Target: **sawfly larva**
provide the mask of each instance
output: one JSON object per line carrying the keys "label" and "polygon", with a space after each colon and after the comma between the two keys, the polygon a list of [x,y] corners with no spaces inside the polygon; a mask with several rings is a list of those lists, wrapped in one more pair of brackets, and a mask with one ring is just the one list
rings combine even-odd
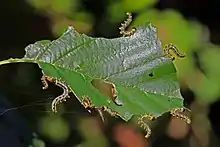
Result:
{"label": "sawfly larva", "polygon": [[147,122],[150,121],[152,121],[156,119],[157,117],[153,115],[149,114],[145,114],[141,116],[138,118],[138,123],[140,126],[141,127],[145,130],[147,134],[146,133],[145,138],[149,138],[151,134],[151,130]]}
{"label": "sawfly larva", "polygon": [[128,15],[127,21],[126,19],[124,22],[125,23],[121,23],[121,27],[119,27],[120,33],[121,35],[122,33],[123,37],[131,36],[132,35],[136,32],[136,28],[132,28],[131,30],[126,30],[128,31],[124,30],[129,26],[132,21],[132,14],[128,12],[125,14]]}
{"label": "sawfly larva", "polygon": [[192,123],[191,122],[191,110],[190,110],[186,108],[175,108],[171,110],[170,113],[173,117],[179,118],[184,121],[188,124]]}
{"label": "sawfly larva", "polygon": [[69,88],[66,84],[62,82],[57,80],[57,79],[44,75],[43,75],[41,79],[43,84],[43,89],[47,89],[48,87],[48,83],[47,81],[51,82],[58,86],[58,87],[62,88],[63,92],[62,94],[57,97],[52,101],[51,108],[54,113],[58,112],[57,111],[57,105],[67,100],[65,99],[69,97],[69,92],[70,92]]}
{"label": "sawfly larva", "polygon": [[90,114],[92,109],[93,110],[94,110],[98,112],[100,116],[102,121],[105,122],[105,118],[104,117],[103,112],[108,112],[111,116],[115,117],[119,116],[119,113],[106,106],[104,106],[98,107],[93,105],[91,99],[87,96],[83,96],[82,105],[83,105],[85,109],[87,109]]}
{"label": "sawfly larva", "polygon": [[186,56],[184,54],[180,53],[177,47],[171,43],[169,44],[168,44],[164,47],[164,51],[165,55],[173,61],[174,59],[175,61],[175,56],[174,58],[170,52],[171,51],[177,56],[180,58],[184,58]]}

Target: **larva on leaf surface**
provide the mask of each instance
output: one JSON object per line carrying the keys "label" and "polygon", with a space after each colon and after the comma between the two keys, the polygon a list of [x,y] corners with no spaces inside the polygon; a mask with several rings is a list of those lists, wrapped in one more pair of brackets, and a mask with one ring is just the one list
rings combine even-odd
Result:
{"label": "larva on leaf surface", "polygon": [[130,24],[132,21],[132,14],[128,12],[125,14],[128,15],[127,21],[126,19],[124,22],[125,23],[121,23],[121,27],[119,27],[120,33],[121,35],[122,33],[123,37],[131,36],[132,35],[136,32],[136,28],[132,28],[131,30],[127,30],[126,32],[126,29]]}
{"label": "larva on leaf surface", "polygon": [[119,113],[106,106],[104,106],[98,107],[93,105],[91,99],[87,96],[83,96],[82,104],[86,110],[87,109],[91,114],[91,110],[94,110],[98,112],[103,122],[104,122],[105,119],[104,118],[103,112],[107,112],[108,113],[112,116],[115,117],[119,116]]}
{"label": "larva on leaf surface", "polygon": [[171,43],[167,44],[164,48],[164,51],[165,55],[173,61],[174,59],[175,61],[175,56],[174,58],[170,52],[171,50],[177,57],[182,58],[186,57],[185,56],[184,54],[180,53],[177,47]]}

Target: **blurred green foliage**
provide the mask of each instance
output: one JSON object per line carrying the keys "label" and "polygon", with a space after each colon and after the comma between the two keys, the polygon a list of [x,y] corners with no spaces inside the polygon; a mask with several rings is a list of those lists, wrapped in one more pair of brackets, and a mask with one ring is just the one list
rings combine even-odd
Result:
{"label": "blurred green foliage", "polygon": [[69,127],[68,122],[63,119],[62,118],[62,117],[58,115],[54,115],[53,114],[46,116],[42,118],[41,119],[39,122],[39,128],[40,132],[55,142],[60,143],[64,142],[69,136],[70,132],[70,128]]}
{"label": "blurred green foliage", "polygon": [[132,0],[122,0],[115,2],[116,1],[111,1],[109,4],[108,10],[109,18],[111,22],[118,22],[122,21],[125,15],[123,15],[127,12],[136,13],[146,9],[152,6],[158,1],[156,0],[143,0],[135,1],[135,2]]}
{"label": "blurred green foliage", "polygon": [[104,136],[102,132],[102,131],[99,126],[98,121],[97,121],[92,118],[91,118],[87,117],[89,118],[84,118],[80,120],[79,121],[79,128],[78,128],[82,135],[84,139],[84,142],[78,146],[76,147],[107,147],[108,145],[107,139]]}
{"label": "blurred green foliage", "polygon": [[35,7],[37,12],[45,14],[49,16],[53,23],[52,26],[53,31],[55,36],[60,36],[65,30],[66,26],[70,25],[75,27],[79,32],[83,33],[87,33],[91,31],[93,23],[93,17],[91,14],[87,13],[85,9],[80,5],[80,1],[78,0],[61,0],[63,1],[57,0],[46,0],[48,1],[40,0],[27,0],[28,3]]}
{"label": "blurred green foliage", "polygon": [[45,144],[42,140],[38,139],[37,135],[34,133],[33,132],[34,139],[33,137],[31,145],[27,146],[30,147],[45,147]]}
{"label": "blurred green foliage", "polygon": [[217,65],[220,58],[220,47],[216,45],[212,44],[207,44],[203,46],[203,49],[200,55],[202,68],[204,69],[205,73],[205,75],[200,76],[199,81],[199,83],[197,87],[195,87],[195,90],[197,94],[197,98],[198,97],[203,101],[209,103],[215,102],[219,97],[220,93],[220,76],[219,78],[220,72],[220,67],[218,66]]}

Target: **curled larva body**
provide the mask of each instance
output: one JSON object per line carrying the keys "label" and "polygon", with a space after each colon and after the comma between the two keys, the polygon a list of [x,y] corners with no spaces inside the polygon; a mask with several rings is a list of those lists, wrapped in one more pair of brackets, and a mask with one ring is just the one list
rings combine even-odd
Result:
{"label": "curled larva body", "polygon": [[42,83],[43,85],[42,89],[47,89],[48,87],[48,83],[45,76],[43,75],[41,78]]}
{"label": "curled larva body", "polygon": [[67,100],[65,99],[69,97],[69,89],[67,85],[61,82],[56,80],[55,83],[56,85],[63,89],[63,93],[59,96],[55,98],[52,102],[52,107],[51,105],[52,109],[52,110],[55,114],[57,111],[57,107],[56,109],[57,104],[62,103],[62,102]]}
{"label": "curled larva body", "polygon": [[48,87],[48,81],[52,83],[56,83],[54,84],[56,85],[61,88],[62,88],[63,92],[62,94],[57,97],[52,101],[51,108],[54,113],[58,112],[57,111],[57,108],[56,107],[58,104],[64,102],[62,101],[66,101],[66,98],[70,97],[69,96],[69,92],[70,92],[69,88],[65,83],[61,82],[54,78],[44,75],[43,75],[41,79],[43,85],[43,89],[47,89]]}
{"label": "curled larva body", "polygon": [[132,28],[131,30],[126,30],[128,31],[124,30],[129,26],[132,21],[132,17],[131,13],[128,12],[126,13],[128,16],[127,20],[124,21],[124,23],[121,23],[121,27],[119,27],[120,33],[120,35],[121,33],[124,37],[133,35],[136,31],[136,28]]}
{"label": "curled larva body", "polygon": [[166,56],[172,60],[175,60],[175,56],[174,58],[170,52],[171,50],[177,57],[182,58],[186,57],[185,56],[185,55],[179,52],[178,48],[174,45],[170,43],[171,44],[167,44],[164,48],[164,52]]}
{"label": "curled larva body", "polygon": [[179,118],[184,121],[188,124],[192,123],[191,122],[191,110],[190,110],[186,108],[175,108],[171,110],[170,113],[173,117]]}
{"label": "curled larva body", "polygon": [[147,122],[150,121],[152,121],[156,119],[157,117],[153,115],[147,114],[146,114],[142,115],[142,116],[138,118],[138,123],[140,126],[141,127],[145,130],[147,134],[146,133],[145,138],[149,138],[151,135],[151,130]]}
{"label": "curled larva body", "polygon": [[56,81],[56,79],[51,77],[49,77],[45,75],[44,74],[41,78],[42,83],[43,85],[42,89],[44,89],[44,90],[48,88],[48,81],[52,83],[55,83]]}
{"label": "curled larva body", "polygon": [[152,133],[150,128],[148,124],[146,123],[140,123],[139,121],[140,127],[141,127],[146,131],[145,138],[149,138],[151,136],[151,132]]}

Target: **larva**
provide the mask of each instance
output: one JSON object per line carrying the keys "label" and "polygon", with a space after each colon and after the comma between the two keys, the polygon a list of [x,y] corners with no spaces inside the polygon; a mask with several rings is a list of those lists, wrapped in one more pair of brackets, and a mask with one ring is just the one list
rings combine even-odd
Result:
{"label": "larva", "polygon": [[185,55],[179,52],[177,47],[174,45],[170,43],[171,44],[168,44],[164,47],[164,51],[165,55],[173,61],[174,59],[175,61],[175,56],[174,58],[170,52],[171,51],[173,51],[174,54],[180,58],[184,58],[185,56]]}
{"label": "larva", "polygon": [[147,123],[149,120],[152,121],[156,119],[157,117],[153,115],[149,114],[146,114],[142,115],[142,116],[138,118],[138,123],[140,126],[141,127],[148,133],[145,135],[145,138],[149,138],[151,134],[151,130],[148,124]]}
{"label": "larva", "polygon": [[173,117],[179,118],[186,122],[188,124],[192,123],[191,122],[191,110],[190,110],[186,108],[175,108],[171,110],[170,113]]}
{"label": "larva", "polygon": [[102,121],[105,122],[105,118],[104,117],[103,112],[105,112],[109,113],[112,117],[116,117],[119,116],[119,113],[115,111],[110,108],[105,106],[100,106],[102,107],[94,107],[94,111],[95,110],[99,113],[99,117],[100,116]]}
{"label": "larva", "polygon": [[99,90],[99,92],[108,97],[112,99],[111,100],[118,106],[122,106],[123,105],[121,101],[118,98],[117,100],[118,95],[117,97],[117,91],[116,87],[113,83],[105,81],[101,79],[93,79],[91,82],[91,83],[95,88]]}
{"label": "larva", "polygon": [[63,93],[59,96],[55,98],[52,102],[52,110],[55,114],[57,111],[57,107],[56,109],[57,104],[61,103],[67,100],[65,99],[69,97],[69,90],[68,86],[67,86],[63,83],[57,80],[56,80],[55,84],[61,88],[63,89]]}
{"label": "larva", "polygon": [[92,104],[92,103],[89,97],[87,96],[83,96],[82,99],[83,97],[82,104],[83,105],[85,109],[93,107]]}
{"label": "larva", "polygon": [[91,99],[87,96],[83,96],[82,104],[86,110],[87,109],[91,114],[91,110],[94,110],[98,112],[103,122],[105,121],[104,117],[103,112],[107,112],[112,116],[114,117],[119,116],[119,113],[105,106],[97,107],[92,105],[92,103]]}
{"label": "larva", "polygon": [[108,112],[111,116],[115,117],[119,116],[119,113],[116,111],[115,111],[108,107],[104,106],[103,107],[103,111]]}
{"label": "larva", "polygon": [[103,111],[98,109],[95,110],[98,112],[101,119],[103,123],[105,122],[105,118],[103,114]]}
{"label": "larva", "polygon": [[124,30],[129,26],[132,21],[132,14],[128,12],[125,14],[128,15],[127,21],[126,19],[124,22],[125,23],[121,23],[121,27],[119,27],[120,33],[121,35],[122,33],[123,37],[129,36],[133,35],[136,31],[136,28],[132,28],[131,30],[126,30],[128,31]]}
{"label": "larva", "polygon": [[49,77],[45,75],[44,74],[41,78],[42,83],[43,85],[42,89],[44,89],[44,90],[48,88],[48,82],[46,81],[52,82],[50,83],[54,83],[55,82],[55,78]]}
{"label": "larva", "polygon": [[47,81],[54,83],[59,87],[63,89],[63,93],[59,96],[55,98],[52,102],[51,107],[52,111],[55,113],[57,112],[57,108],[56,107],[58,104],[63,102],[64,100],[65,102],[67,97],[68,99],[69,95],[69,91],[70,93],[69,87],[65,84],[55,79],[56,78],[49,77],[45,75],[43,75],[41,79],[43,84],[43,89],[47,89],[48,87],[48,83]]}
{"label": "larva", "polygon": [[47,89],[48,87],[48,81],[47,83],[46,78],[44,74],[41,78],[42,83],[43,85],[42,89]]}

